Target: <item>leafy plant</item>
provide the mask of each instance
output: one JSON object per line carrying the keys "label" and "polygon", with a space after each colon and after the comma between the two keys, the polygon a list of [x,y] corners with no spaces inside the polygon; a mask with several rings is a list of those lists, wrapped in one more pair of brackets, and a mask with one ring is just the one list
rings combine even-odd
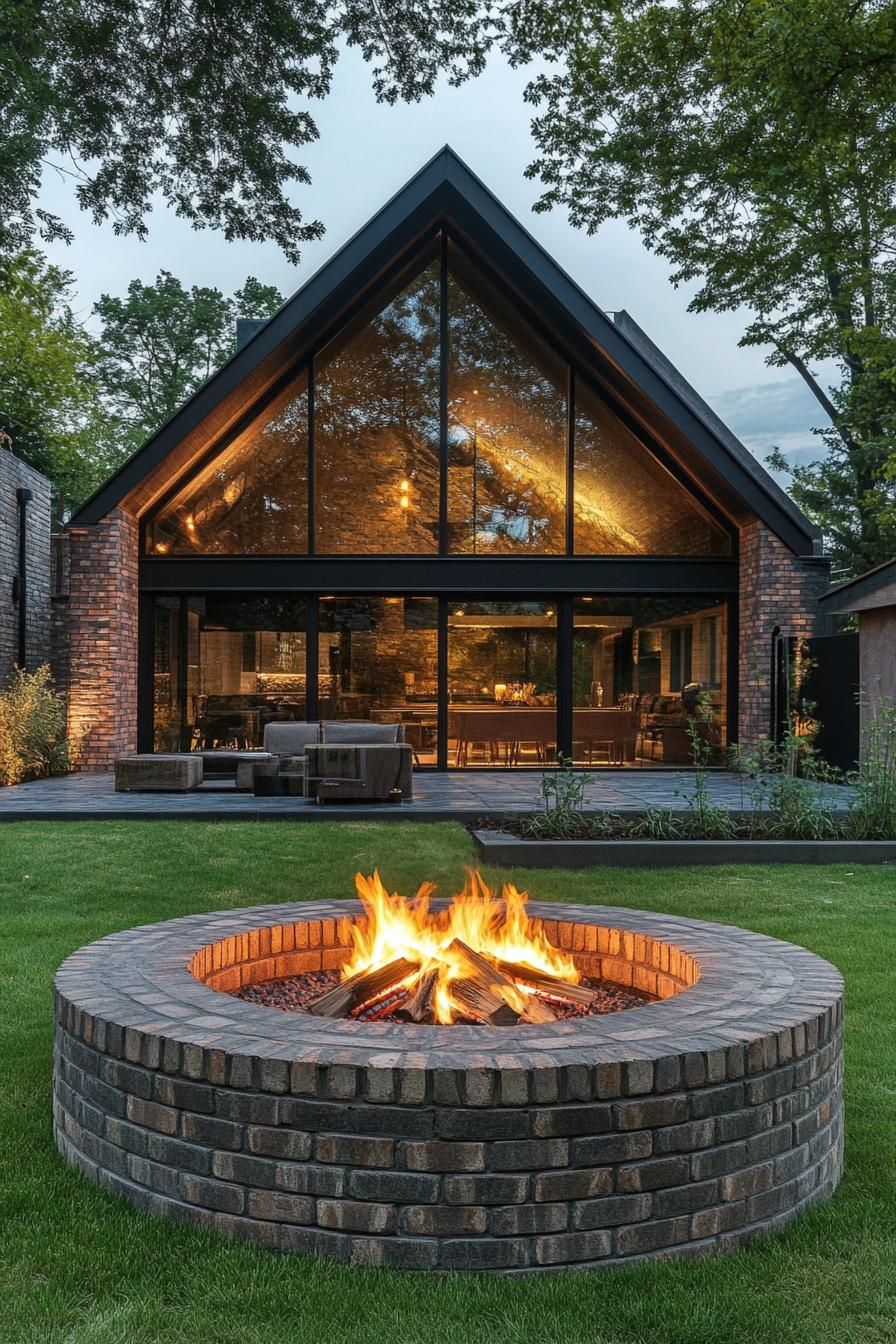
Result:
{"label": "leafy plant", "polygon": [[70,770],[69,745],[66,736],[66,716],[64,699],[54,690],[49,666],[43,665],[33,673],[17,667],[7,688],[0,691],[0,785],[9,785],[44,776],[65,774]]}
{"label": "leafy plant", "polygon": [[764,824],[764,832],[770,838],[820,840],[836,837],[840,829],[834,815],[832,798],[827,787],[837,781],[837,773],[820,759],[810,740],[788,730],[779,747],[771,749],[769,763],[772,770],[768,792],[768,815]]}
{"label": "leafy plant", "polygon": [[655,807],[648,805],[640,815],[639,819],[629,827],[629,834],[634,838],[658,840],[671,840],[684,838],[685,830],[682,817],[671,809]]}
{"label": "leafy plant", "polygon": [[574,770],[572,759],[558,755],[557,769],[544,771],[540,784],[541,806],[539,811],[526,820],[525,828],[528,833],[547,838],[586,836],[588,832],[588,819],[582,815],[586,787],[591,778],[587,772]]}
{"label": "leafy plant", "polygon": [[694,785],[690,792],[682,791],[682,795],[688,806],[689,814],[685,821],[686,832],[690,838],[702,840],[731,838],[734,833],[734,823],[728,810],[714,803],[710,798],[708,770],[712,755],[712,748],[701,730],[712,722],[714,711],[711,700],[702,692],[697,700],[696,713],[688,718],[686,731],[689,739],[694,773]]}
{"label": "leafy plant", "polygon": [[854,793],[849,805],[848,825],[850,833],[858,839],[896,839],[896,708],[887,697],[881,697],[863,733],[860,767],[850,781],[854,786]]}
{"label": "leafy plant", "polygon": [[753,747],[748,748],[732,743],[728,752],[728,766],[730,771],[736,775],[740,786],[740,819],[748,837],[753,839],[762,831],[771,783],[769,764],[775,746],[767,739],[763,738]]}

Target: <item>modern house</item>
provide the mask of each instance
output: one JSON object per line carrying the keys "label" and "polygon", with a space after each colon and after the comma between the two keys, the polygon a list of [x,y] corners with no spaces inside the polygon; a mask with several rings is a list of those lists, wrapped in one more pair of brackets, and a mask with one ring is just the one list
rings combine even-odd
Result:
{"label": "modern house", "polygon": [[270,719],[401,719],[421,767],[533,766],[561,753],[591,764],[662,766],[689,760],[688,718],[698,704],[713,759],[721,761],[726,743],[768,733],[772,632],[812,633],[816,600],[829,581],[817,531],[627,315],[601,312],[453,153],[445,147],[269,321],[256,325],[238,351],[77,513],[70,522],[69,673],[70,727],[86,767],[101,767],[123,752],[258,745]]}

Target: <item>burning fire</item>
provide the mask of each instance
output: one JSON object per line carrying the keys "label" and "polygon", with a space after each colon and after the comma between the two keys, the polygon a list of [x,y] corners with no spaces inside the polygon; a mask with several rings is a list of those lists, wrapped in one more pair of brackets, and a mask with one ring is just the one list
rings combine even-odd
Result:
{"label": "burning fire", "polygon": [[510,883],[504,884],[500,899],[477,871],[469,870],[462,892],[454,896],[447,910],[433,913],[429,906],[436,886],[425,881],[411,901],[386,890],[376,870],[370,877],[356,873],[355,886],[366,913],[367,922],[352,928],[354,951],[342,970],[343,981],[402,960],[414,967],[397,983],[412,993],[426,980],[432,999],[430,1020],[445,1024],[470,1016],[469,1003],[461,998],[476,972],[475,958],[490,964],[479,968],[501,977],[490,982],[490,991],[522,1017],[533,1020],[527,1010],[533,1008],[533,988],[513,980],[513,966],[576,986],[582,978],[572,958],[549,943],[539,929],[532,930],[525,908],[527,896]]}

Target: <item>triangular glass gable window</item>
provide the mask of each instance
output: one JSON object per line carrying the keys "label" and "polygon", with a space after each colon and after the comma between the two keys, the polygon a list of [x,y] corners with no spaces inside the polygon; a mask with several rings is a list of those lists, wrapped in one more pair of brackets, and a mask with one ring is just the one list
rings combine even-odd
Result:
{"label": "triangular glass gable window", "polygon": [[307,375],[303,373],[283,390],[258,417],[160,509],[150,525],[147,538],[148,552],[158,555],[287,555],[307,552],[308,393]]}
{"label": "triangular glass gable window", "polygon": [[577,377],[575,398],[574,551],[579,555],[723,556],[730,553],[730,539],[725,530],[708,515],[686,489],[587,386]]}
{"label": "triangular glass gable window", "polygon": [[324,351],[315,364],[315,549],[317,554],[412,554],[437,552],[439,529],[439,388],[440,274],[438,262],[432,261],[361,327],[345,332]]}
{"label": "triangular glass gable window", "polygon": [[565,388],[567,380],[565,365],[502,303],[458,251],[452,251],[448,282],[448,547],[452,554],[555,555],[565,551],[567,417]]}

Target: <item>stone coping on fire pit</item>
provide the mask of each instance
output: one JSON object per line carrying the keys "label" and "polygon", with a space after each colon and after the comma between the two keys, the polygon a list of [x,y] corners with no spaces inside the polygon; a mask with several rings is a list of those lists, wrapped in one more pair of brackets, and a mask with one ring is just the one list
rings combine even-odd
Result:
{"label": "stone coping on fire pit", "polygon": [[[625,1012],[540,1025],[443,1027],[333,1020],[261,1007],[210,987],[199,975],[232,989],[235,969],[243,982],[341,962],[359,903],[314,901],[196,915],[113,934],[71,955],[56,975],[55,1130],[61,1152],[89,1176],[145,1208],[275,1246],[365,1263],[514,1271],[609,1263],[655,1254],[708,1254],[787,1220],[802,1204],[831,1193],[840,1175],[842,980],[835,968],[802,948],[738,928],[620,908],[530,903],[528,913],[578,959],[598,958],[613,978],[666,996]],[[280,972],[270,959],[299,952],[309,959]]]}

